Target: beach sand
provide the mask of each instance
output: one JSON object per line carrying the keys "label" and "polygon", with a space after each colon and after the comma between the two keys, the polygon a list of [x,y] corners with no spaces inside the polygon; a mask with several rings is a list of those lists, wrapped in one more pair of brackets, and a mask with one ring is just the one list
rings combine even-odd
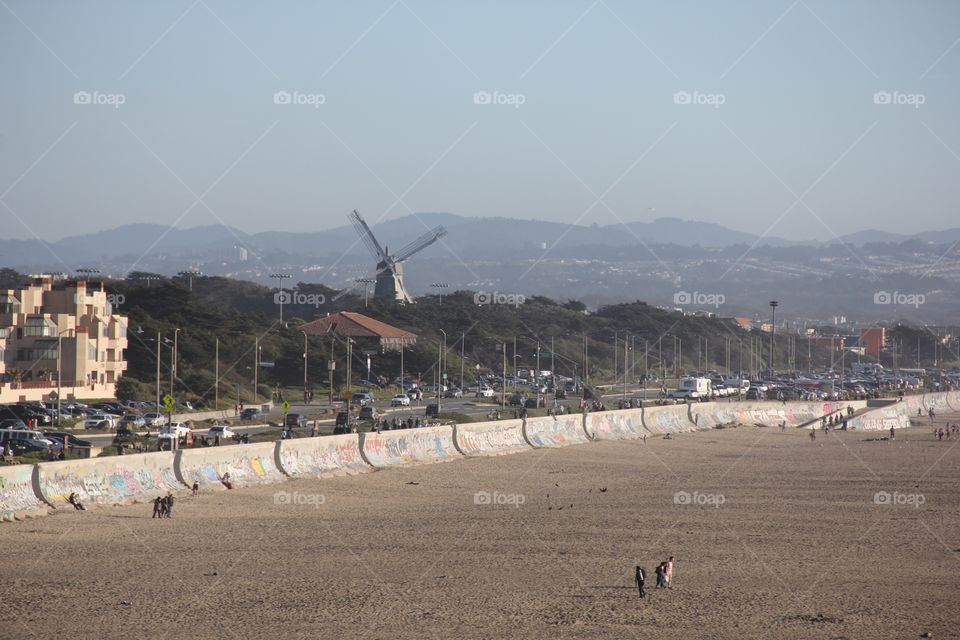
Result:
{"label": "beach sand", "polygon": [[[0,548],[5,549],[0,587],[0,638],[502,638],[794,638],[799,639],[960,637],[960,437],[936,442],[925,417],[921,426],[898,432],[894,442],[871,441],[889,434],[876,432],[819,433],[812,443],[806,431],[750,427],[684,434],[668,440],[608,442],[381,471],[353,477],[299,481],[179,498],[172,520],[153,521],[149,504],[73,512],[0,526]],[[654,566],[671,555],[676,559],[671,589],[654,589]],[[632,577],[637,563],[646,568],[648,598],[640,601]],[[937,423],[960,420],[955,416],[938,416]]]}

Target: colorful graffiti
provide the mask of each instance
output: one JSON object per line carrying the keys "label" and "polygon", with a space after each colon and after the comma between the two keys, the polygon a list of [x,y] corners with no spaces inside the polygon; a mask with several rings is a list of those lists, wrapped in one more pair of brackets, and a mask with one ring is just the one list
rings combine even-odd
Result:
{"label": "colorful graffiti", "polygon": [[367,461],[376,468],[407,464],[440,462],[461,457],[453,443],[453,429],[449,426],[439,426],[364,434],[361,443],[363,454]]}
{"label": "colorful graffiti", "polygon": [[509,420],[487,423],[478,423],[459,425],[455,427],[455,439],[457,446],[462,453],[468,456],[482,456],[499,455],[529,450],[529,446],[523,437],[522,420]]}
{"label": "colorful graffiti", "polygon": [[360,473],[373,469],[363,459],[360,452],[359,437],[356,433],[340,435],[285,440],[280,443],[279,457],[282,471],[290,476],[305,476],[320,477]]}
{"label": "colorful graffiti", "polygon": [[175,462],[177,475],[185,485],[191,486],[195,480],[203,488],[225,488],[223,480],[228,473],[231,485],[239,487],[283,481],[287,478],[278,468],[274,460],[278,442],[223,446],[200,449],[187,449],[179,451]]}
{"label": "colorful graffiti", "polygon": [[642,422],[642,411],[638,409],[628,410],[592,413],[587,416],[587,428],[594,439],[603,440],[611,440],[634,439],[639,438],[648,433]]}
{"label": "colorful graffiti", "polygon": [[0,468],[0,520],[9,521],[26,517],[46,514],[48,510],[47,505],[36,495],[33,485],[33,465],[13,465]]}
{"label": "colorful graffiti", "polygon": [[571,414],[559,416],[550,416],[527,419],[524,428],[527,440],[535,447],[557,447],[583,443],[589,441],[582,425],[583,418],[582,414]]}

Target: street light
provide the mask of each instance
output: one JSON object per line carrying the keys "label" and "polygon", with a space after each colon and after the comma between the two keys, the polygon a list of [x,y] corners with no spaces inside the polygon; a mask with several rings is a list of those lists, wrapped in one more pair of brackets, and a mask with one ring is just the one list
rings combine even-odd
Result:
{"label": "street light", "polygon": [[776,309],[779,303],[775,299],[769,302],[772,312],[771,328],[770,351],[770,364],[771,372],[775,374],[776,365],[775,358],[775,328],[776,330],[775,315]]}
{"label": "street light", "polygon": [[280,309],[279,313],[280,317],[280,324],[283,325],[283,303],[285,298],[282,284],[284,279],[291,278],[291,275],[282,273],[274,273],[269,276],[270,278],[278,280],[278,287],[279,291],[276,299],[279,303]]}
{"label": "street light", "polygon": [[[62,338],[63,334],[74,330],[69,328],[59,332],[57,338],[58,342],[57,355],[57,426],[60,427],[62,418],[61,413],[61,397],[62,393],[61,386],[61,364],[62,360],[61,356],[62,350]],[[74,388],[76,385],[74,379]],[[73,378],[77,378],[75,374]]]}
{"label": "street light", "polygon": [[355,282],[364,284],[364,307],[367,308],[368,306],[368,285],[376,281],[372,278],[365,277],[356,279]]}
{"label": "street light", "polygon": [[78,279],[82,279],[86,280],[89,279],[89,276],[100,273],[100,269],[88,268],[81,268],[75,270],[77,274],[83,274],[83,277],[79,276],[78,275]]}
{"label": "street light", "polygon": [[304,370],[304,403],[306,404],[308,400],[308,334],[304,331],[300,330],[304,337],[304,348],[303,352]]}
{"label": "street light", "polygon": [[201,272],[195,269],[192,269],[179,272],[178,275],[182,277],[187,277],[189,282],[189,291],[193,292],[193,278],[198,277],[203,275]]}
{"label": "street light", "polygon": [[443,289],[448,288],[450,284],[441,282],[437,282],[432,284],[431,282],[430,287],[438,289],[439,299],[438,304],[442,304],[442,293]]}

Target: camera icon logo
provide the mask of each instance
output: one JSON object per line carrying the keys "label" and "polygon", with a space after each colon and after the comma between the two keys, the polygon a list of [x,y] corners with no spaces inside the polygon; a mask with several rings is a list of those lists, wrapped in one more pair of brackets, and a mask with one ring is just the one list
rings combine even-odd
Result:
{"label": "camera icon logo", "polygon": [[92,103],[92,97],[90,93],[86,91],[78,91],[73,96],[73,100],[74,104],[81,105],[88,105]]}
{"label": "camera icon logo", "polygon": [[490,92],[486,91],[479,91],[474,93],[473,98],[474,104],[481,105],[488,105],[492,103],[492,96]]}
{"label": "camera icon logo", "polygon": [[674,503],[678,505],[688,505],[692,503],[692,497],[690,493],[685,491],[679,491],[674,493]]}
{"label": "camera icon logo", "polygon": [[892,104],[892,93],[885,91],[879,91],[874,93],[873,98],[874,103],[878,105],[888,105]]}
{"label": "camera icon logo", "polygon": [[286,91],[279,91],[273,94],[273,100],[274,104],[281,105],[287,105],[291,104],[292,98],[291,94]]}
{"label": "camera icon logo", "polygon": [[883,305],[888,305],[892,303],[892,295],[887,291],[879,291],[874,294],[874,304]]}
{"label": "camera icon logo", "polygon": [[892,502],[890,493],[885,491],[880,491],[875,493],[874,498],[874,503],[878,505],[888,505]]}
{"label": "camera icon logo", "polygon": [[674,294],[674,303],[677,304],[683,305],[692,303],[692,296],[689,292],[683,291],[679,291]]}
{"label": "camera icon logo", "polygon": [[690,93],[686,91],[680,91],[673,94],[673,100],[674,104],[681,105],[689,105],[692,101],[692,97]]}
{"label": "camera icon logo", "polygon": [[275,304],[292,304],[293,297],[291,293],[287,291],[280,291],[274,294],[274,300]]}
{"label": "camera icon logo", "polygon": [[474,504],[479,505],[487,505],[492,504],[492,498],[490,493],[482,491],[474,494]]}

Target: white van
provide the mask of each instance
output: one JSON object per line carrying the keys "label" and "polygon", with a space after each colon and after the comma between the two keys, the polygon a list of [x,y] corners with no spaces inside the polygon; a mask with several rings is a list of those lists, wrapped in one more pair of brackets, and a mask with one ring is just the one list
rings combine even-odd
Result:
{"label": "white van", "polygon": [[39,431],[15,429],[0,429],[0,446],[8,442],[25,441],[31,441],[42,446],[47,447],[54,445],[53,441],[48,439]]}

